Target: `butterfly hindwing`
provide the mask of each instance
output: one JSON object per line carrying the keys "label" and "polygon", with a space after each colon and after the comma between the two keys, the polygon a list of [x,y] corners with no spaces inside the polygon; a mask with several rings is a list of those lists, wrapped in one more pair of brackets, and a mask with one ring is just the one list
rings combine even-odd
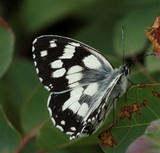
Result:
{"label": "butterfly hindwing", "polygon": [[[109,84],[111,85],[107,88],[107,92],[106,90],[102,90],[101,92],[95,93],[91,97],[90,95],[86,95],[84,92],[86,88],[81,88],[83,87],[76,88],[71,91],[63,93],[64,94],[51,94],[48,103],[48,105],[50,112],[51,117],[54,124],[57,127],[63,132],[71,135],[70,139],[76,138],[77,137],[82,134],[83,135],[89,135],[91,134],[98,129],[98,127],[102,124],[105,119],[107,113],[109,113],[110,108],[111,108],[114,101],[113,97],[109,97],[112,91],[116,84],[116,80],[114,80]],[[107,100],[107,105],[106,103]]]}

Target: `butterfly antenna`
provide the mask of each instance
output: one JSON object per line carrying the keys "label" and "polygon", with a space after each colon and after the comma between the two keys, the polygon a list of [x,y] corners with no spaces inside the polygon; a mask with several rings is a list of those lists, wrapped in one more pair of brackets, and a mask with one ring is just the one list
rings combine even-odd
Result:
{"label": "butterfly antenna", "polygon": [[125,26],[121,25],[122,38],[122,46],[123,56],[122,54],[123,58],[122,56],[123,60],[123,63],[122,63],[124,66],[124,55],[125,51],[124,44],[124,27]]}

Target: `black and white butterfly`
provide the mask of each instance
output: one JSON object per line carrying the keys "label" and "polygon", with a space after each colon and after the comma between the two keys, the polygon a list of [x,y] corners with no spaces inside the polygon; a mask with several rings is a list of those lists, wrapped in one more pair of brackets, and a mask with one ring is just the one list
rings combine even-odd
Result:
{"label": "black and white butterfly", "polygon": [[46,35],[36,38],[33,42],[33,48],[32,48],[35,67],[40,80],[43,84],[46,89],[50,91],[50,97],[49,95],[47,106],[50,113],[51,118],[55,126],[65,133],[70,135],[70,140],[84,135],[90,135],[97,130],[104,121],[108,115],[109,111],[117,99],[125,93],[127,86],[127,79],[130,74],[130,68],[126,65],[120,66],[118,69],[113,67],[109,61],[100,53],[97,50],[78,41],[65,37],[53,35]]}

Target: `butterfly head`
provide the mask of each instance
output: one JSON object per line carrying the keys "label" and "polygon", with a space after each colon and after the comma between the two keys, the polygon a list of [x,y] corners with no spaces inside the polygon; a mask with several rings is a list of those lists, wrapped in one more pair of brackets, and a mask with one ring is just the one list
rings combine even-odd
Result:
{"label": "butterfly head", "polygon": [[130,75],[131,71],[131,70],[130,66],[126,65],[124,65],[120,67],[121,72],[124,76],[128,77]]}

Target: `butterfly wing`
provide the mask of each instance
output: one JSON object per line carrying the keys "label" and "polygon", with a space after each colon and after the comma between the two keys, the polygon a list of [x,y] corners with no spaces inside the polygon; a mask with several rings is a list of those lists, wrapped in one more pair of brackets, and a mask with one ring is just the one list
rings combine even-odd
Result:
{"label": "butterfly wing", "polygon": [[53,122],[55,126],[65,133],[71,135],[71,139],[77,137],[82,133],[88,122],[95,120],[97,113],[101,111],[105,106],[103,103],[107,101],[111,92],[115,86],[115,82],[114,80],[116,77],[111,80],[110,75],[113,71],[113,66],[109,63],[107,59],[96,50],[82,43],[72,39],[64,37],[58,36],[41,36],[34,40],[33,45],[33,58],[37,73],[41,82],[42,82],[46,89],[50,91],[51,93],[48,99],[48,107]]}
{"label": "butterfly wing", "polygon": [[[125,92],[125,88],[127,87],[124,87],[124,92],[122,88],[126,85],[126,83],[122,84],[118,84],[119,79],[120,80],[123,80],[124,78],[124,83],[127,80],[126,77],[124,77],[122,73],[117,74],[117,76],[113,79],[111,79],[111,81],[107,89],[107,90],[104,95],[102,99],[101,97],[100,105],[95,109],[93,113],[89,113],[91,114],[86,118],[89,119],[93,119],[91,120],[86,120],[88,121],[85,126],[84,130],[82,131],[82,135],[90,135],[96,131],[102,124],[108,115],[110,111],[113,106],[113,104],[115,108],[116,103],[115,103],[120,96]],[[123,79],[122,78],[123,76]]]}

